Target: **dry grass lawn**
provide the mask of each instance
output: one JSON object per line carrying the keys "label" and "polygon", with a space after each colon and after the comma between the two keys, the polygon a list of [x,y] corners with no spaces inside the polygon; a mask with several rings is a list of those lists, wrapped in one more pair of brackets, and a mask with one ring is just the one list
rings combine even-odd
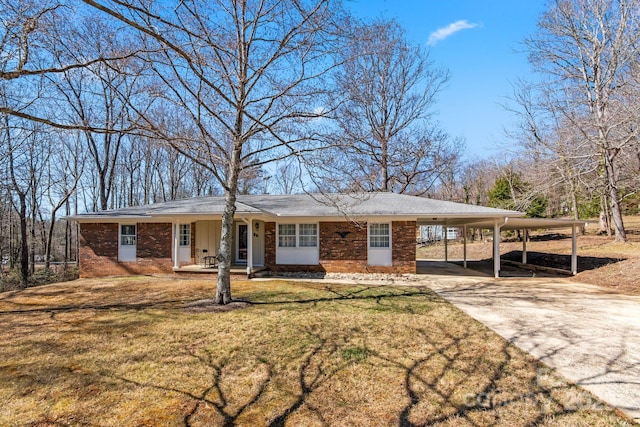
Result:
{"label": "dry grass lawn", "polygon": [[318,425],[370,426],[399,425],[487,426],[569,426],[630,425],[629,421],[584,391],[572,385],[424,287],[384,287],[272,281],[233,282],[234,296],[250,302],[245,308],[212,313],[190,303],[211,296],[211,281],[150,277],[81,280],[0,294],[0,425],[98,425],[102,426],[179,425],[313,426]]}

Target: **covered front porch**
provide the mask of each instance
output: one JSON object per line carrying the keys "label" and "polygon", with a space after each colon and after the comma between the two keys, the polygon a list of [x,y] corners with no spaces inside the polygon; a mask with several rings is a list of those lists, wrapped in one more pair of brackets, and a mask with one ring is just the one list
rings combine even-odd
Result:
{"label": "covered front porch", "polygon": [[[221,246],[222,224],[221,218],[213,218],[209,219],[199,219],[188,222],[184,220],[175,221],[173,225],[173,238],[172,250],[173,272],[180,273],[210,274],[218,272],[218,254]],[[233,223],[232,235],[231,274],[244,274],[251,276],[256,272],[264,269],[265,259],[265,226],[263,221],[255,219],[240,218]]]}

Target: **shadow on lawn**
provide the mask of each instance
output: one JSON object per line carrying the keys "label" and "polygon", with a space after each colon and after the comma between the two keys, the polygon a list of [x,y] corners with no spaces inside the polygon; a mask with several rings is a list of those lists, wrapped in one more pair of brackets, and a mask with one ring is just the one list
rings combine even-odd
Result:
{"label": "shadow on lawn", "polygon": [[[476,323],[470,322],[468,327],[458,327],[463,315],[427,288],[413,287],[395,288],[368,286],[348,288],[327,286],[321,289],[331,296],[316,298],[292,298],[275,301],[252,301],[256,309],[295,304],[315,306],[325,302],[364,303],[362,310],[389,309],[385,322],[394,323],[394,316],[406,316],[401,346],[394,344],[393,329],[380,329],[386,334],[373,345],[368,331],[345,325],[326,325],[323,321],[314,326],[296,326],[281,333],[293,334],[296,338],[290,347],[276,348],[273,353],[263,355],[242,343],[226,347],[214,331],[170,351],[182,354],[195,363],[193,373],[205,371],[197,386],[169,381],[174,377],[160,368],[147,382],[106,368],[87,373],[78,371],[72,374],[87,376],[87,384],[99,382],[175,394],[188,402],[185,409],[180,411],[184,425],[239,425],[257,414],[263,415],[266,425],[277,427],[290,423],[301,423],[299,417],[312,417],[325,426],[336,422],[336,400],[331,391],[350,386],[342,381],[353,372],[346,369],[366,366],[373,374],[386,369],[388,382],[396,378],[403,378],[397,385],[375,384],[394,399],[386,421],[363,417],[368,423],[395,424],[409,427],[442,423],[463,423],[474,426],[508,425],[533,426],[557,417],[569,416],[584,409],[603,409],[588,394],[567,383],[542,365],[521,354],[510,344]],[[88,309],[101,310],[138,310],[150,308],[181,307],[182,301],[158,301],[141,304],[79,305],[12,311],[2,314],[51,313],[49,320],[63,323],[61,313]],[[446,317],[413,317],[420,306],[433,308],[434,303],[443,304]],[[115,321],[117,337],[134,328],[129,324],[135,318]],[[57,353],[65,349],[39,349],[45,353]],[[351,401],[352,411],[358,411],[358,401]],[[285,363],[276,359],[281,352],[285,353]],[[127,362],[131,355],[123,353],[121,362]],[[63,325],[73,332],[76,323]],[[154,364],[162,365],[162,359],[153,359]],[[93,333],[106,326],[99,323]],[[135,330],[146,329],[143,323]],[[92,327],[82,322],[82,328]],[[365,394],[368,390],[353,390]],[[170,316],[161,321],[169,322]]]}
{"label": "shadow on lawn", "polygon": [[[537,265],[545,267],[549,267],[571,271],[571,255],[536,252],[527,252],[527,260],[528,264]],[[578,256],[577,260],[578,272],[593,270],[615,263],[626,260],[623,258],[601,257],[584,256]],[[502,259],[519,262],[522,260],[522,251],[511,251],[500,256]]]}

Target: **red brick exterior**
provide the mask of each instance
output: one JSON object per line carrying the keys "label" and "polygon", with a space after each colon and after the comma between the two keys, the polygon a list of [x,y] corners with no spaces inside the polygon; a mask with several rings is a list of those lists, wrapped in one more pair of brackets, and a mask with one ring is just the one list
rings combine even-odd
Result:
{"label": "red brick exterior", "polygon": [[117,265],[118,249],[118,223],[82,223],[80,226],[80,250],[79,255],[80,277],[95,277],[116,274],[109,271],[110,266]]}
{"label": "red brick exterior", "polygon": [[[416,273],[415,221],[396,221],[392,223],[392,266],[368,266],[368,243],[366,223],[357,224],[350,222],[319,222],[319,265],[276,265],[276,222],[265,222],[265,265],[273,271],[285,271],[391,273]],[[136,262],[118,262],[118,223],[82,223],[80,227],[80,277],[95,277],[113,275],[173,273],[172,250],[172,223],[137,223],[137,235]],[[195,260],[195,223],[192,223],[192,256]]]}
{"label": "red brick exterior", "polygon": [[275,223],[266,223],[265,248],[265,264],[273,271],[290,271],[297,272],[302,271],[348,273],[392,273],[403,274],[416,272],[416,248],[415,244],[416,222],[410,221],[392,222],[392,266],[368,266],[368,240],[366,223],[357,224],[345,221],[343,222],[319,222],[319,265],[279,265],[275,263],[276,240]]}
{"label": "red brick exterior", "polygon": [[416,273],[416,241],[415,236],[417,225],[415,221],[394,221],[392,224],[392,254],[393,270],[398,272],[407,273]]}
{"label": "red brick exterior", "polygon": [[80,241],[80,277],[97,277],[115,275],[171,273],[173,265],[171,259],[172,235],[172,223],[137,223],[137,236],[136,261],[128,262],[118,262],[118,249],[119,223],[84,223],[79,226],[81,232]]}
{"label": "red brick exterior", "polygon": [[276,266],[276,222],[265,222],[265,266]]}

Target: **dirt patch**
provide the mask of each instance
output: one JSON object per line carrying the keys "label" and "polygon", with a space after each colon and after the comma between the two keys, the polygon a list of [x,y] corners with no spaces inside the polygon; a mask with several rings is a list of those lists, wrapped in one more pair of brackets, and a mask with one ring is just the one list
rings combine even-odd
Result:
{"label": "dirt patch", "polygon": [[[528,264],[565,270],[571,270],[571,255],[536,252],[527,252],[527,262]],[[610,264],[620,262],[626,260],[623,258],[601,257],[589,256],[578,256],[578,270],[579,272],[601,268]],[[519,262],[522,260],[522,251],[512,251],[501,255],[501,259]]]}
{"label": "dirt patch", "polygon": [[246,301],[238,300],[233,301],[227,305],[216,304],[214,299],[206,299],[202,300],[195,301],[186,305],[185,311],[190,312],[228,312],[247,308],[251,306],[252,304]]}

